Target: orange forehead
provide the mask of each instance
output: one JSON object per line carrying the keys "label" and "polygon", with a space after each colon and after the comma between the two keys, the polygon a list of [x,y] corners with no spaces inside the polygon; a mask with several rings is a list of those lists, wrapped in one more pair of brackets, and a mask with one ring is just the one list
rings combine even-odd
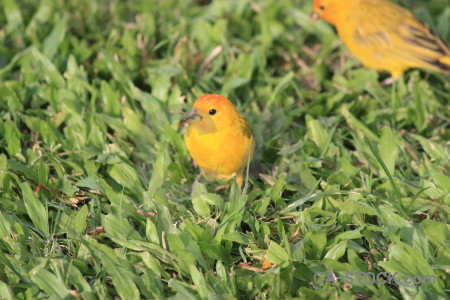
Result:
{"label": "orange forehead", "polygon": [[226,98],[222,96],[215,94],[207,94],[200,97],[195,101],[194,106],[195,107],[205,110],[208,110],[214,108],[218,109],[216,108],[234,107],[232,103]]}
{"label": "orange forehead", "polygon": [[313,5],[314,11],[317,11],[319,7],[321,4],[321,0],[315,0]]}

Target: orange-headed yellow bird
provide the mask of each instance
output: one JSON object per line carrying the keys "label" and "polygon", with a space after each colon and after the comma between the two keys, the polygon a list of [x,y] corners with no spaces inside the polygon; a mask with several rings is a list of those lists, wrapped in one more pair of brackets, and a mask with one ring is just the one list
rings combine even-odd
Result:
{"label": "orange-headed yellow bird", "polygon": [[391,2],[383,0],[315,0],[313,7],[315,15],[322,18],[336,27],[339,36],[348,48],[366,67],[390,72],[392,77],[397,78],[402,75],[405,70],[412,67],[425,68],[450,74],[450,47],[426,25],[420,21],[409,11]]}
{"label": "orange-headed yellow bird", "polygon": [[244,116],[239,113],[231,102],[226,98],[222,96],[213,94],[208,94],[202,96],[196,100],[191,111],[187,115],[183,121],[189,123],[190,125],[185,136],[185,144],[191,156],[201,169],[202,173],[207,180],[228,180],[235,176],[237,184],[242,187],[244,176],[244,170],[253,156],[255,145],[251,130]]}

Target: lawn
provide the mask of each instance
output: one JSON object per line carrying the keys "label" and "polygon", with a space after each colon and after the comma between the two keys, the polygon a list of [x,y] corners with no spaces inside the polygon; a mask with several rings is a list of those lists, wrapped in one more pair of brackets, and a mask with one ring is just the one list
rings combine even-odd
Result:
{"label": "lawn", "polygon": [[[380,85],[389,75],[364,68],[343,46],[332,27],[321,20],[311,23],[312,1],[290,0],[175,1],[2,0],[0,28],[0,299],[370,299],[447,299],[450,292],[450,75],[412,69],[392,85]],[[220,94],[229,98],[250,122],[256,142],[255,157],[248,171],[248,184],[242,193],[232,181],[228,188],[218,189],[224,182],[206,182],[198,173],[185,147],[180,121],[198,97],[207,93]],[[399,0],[445,39],[450,42],[450,7],[447,0]]]}

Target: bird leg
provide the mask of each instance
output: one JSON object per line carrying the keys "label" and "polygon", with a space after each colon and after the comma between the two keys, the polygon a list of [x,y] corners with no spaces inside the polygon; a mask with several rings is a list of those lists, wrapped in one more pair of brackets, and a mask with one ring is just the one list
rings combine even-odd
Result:
{"label": "bird leg", "polygon": [[230,188],[230,184],[223,184],[225,185],[220,185],[215,188],[214,191],[214,192],[218,192],[218,191]]}
{"label": "bird leg", "polygon": [[389,77],[387,78],[381,82],[381,85],[384,86],[390,85],[397,81],[397,78],[391,77]]}

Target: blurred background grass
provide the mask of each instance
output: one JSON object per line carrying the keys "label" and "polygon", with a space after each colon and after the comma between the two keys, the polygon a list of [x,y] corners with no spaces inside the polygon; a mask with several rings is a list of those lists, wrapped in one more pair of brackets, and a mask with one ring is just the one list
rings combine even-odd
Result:
{"label": "blurred background grass", "polygon": [[[446,298],[449,292],[450,240],[449,218],[450,188],[450,84],[448,76],[413,69],[391,87],[379,84],[388,75],[365,69],[345,49],[330,26],[321,21],[310,23],[311,1],[278,0],[256,1],[27,1],[3,0],[0,18],[0,210],[0,294],[4,299],[64,298],[103,299],[117,296],[123,299],[150,298],[214,299],[319,298]],[[217,183],[194,183],[197,172],[186,151],[179,120],[197,97],[205,93],[219,93],[231,99],[250,121],[257,143],[257,153],[250,170],[250,191],[242,195],[233,188],[214,192]],[[315,284],[314,273],[331,271],[338,277],[348,272],[398,272],[400,278],[405,275],[436,275],[437,283],[418,285],[338,283]],[[445,0],[402,2],[446,40],[450,40],[450,7]],[[261,269],[264,256],[274,264],[269,270]]]}

